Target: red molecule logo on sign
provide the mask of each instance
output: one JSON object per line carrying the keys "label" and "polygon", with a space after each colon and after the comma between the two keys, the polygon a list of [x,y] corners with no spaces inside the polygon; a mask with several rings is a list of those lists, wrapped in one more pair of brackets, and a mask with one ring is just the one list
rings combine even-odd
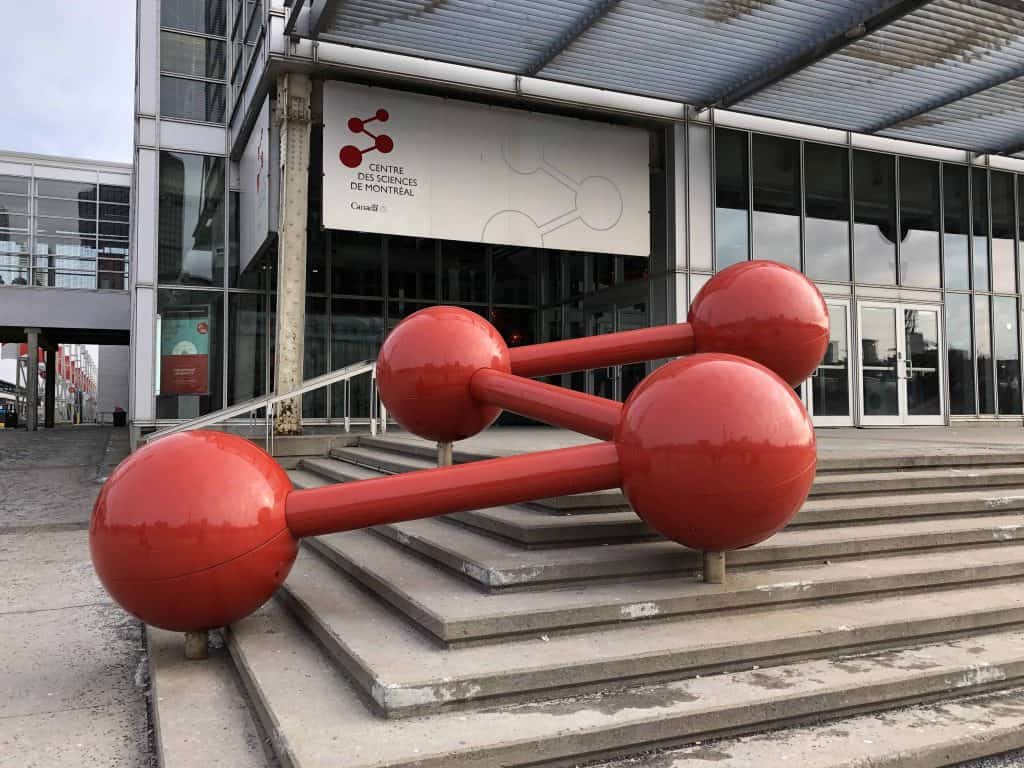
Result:
{"label": "red molecule logo on sign", "polygon": [[366,129],[366,125],[374,121],[387,122],[390,114],[384,109],[378,109],[373,116],[363,119],[356,117],[350,118],[347,124],[350,131],[356,134],[364,134],[374,140],[373,144],[365,149],[352,145],[346,145],[340,150],[339,157],[342,164],[349,168],[356,168],[361,166],[363,154],[376,150],[384,154],[390,153],[394,148],[394,143],[391,137],[385,134],[375,135]]}

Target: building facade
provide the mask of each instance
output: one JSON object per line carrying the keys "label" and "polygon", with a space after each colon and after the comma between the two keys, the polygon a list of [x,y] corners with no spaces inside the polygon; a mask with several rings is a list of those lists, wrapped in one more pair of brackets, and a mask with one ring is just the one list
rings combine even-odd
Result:
{"label": "building facade", "polygon": [[[1021,423],[1019,246],[1024,235],[1024,159],[860,133],[720,109],[703,109],[516,76],[514,83],[490,71],[354,47],[313,34],[324,4],[262,0],[139,0],[132,298],[131,420],[139,428],[205,414],[374,356],[387,333],[412,311],[438,303],[462,305],[490,319],[511,346],[684,321],[689,301],[716,270],[746,259],[774,259],[806,272],[826,295],[833,336],[824,363],[800,390],[820,426],[914,425],[990,419]],[[621,400],[649,369],[638,365],[566,374],[558,383]],[[305,396],[300,416],[310,424],[366,414],[367,398],[335,388]]]}

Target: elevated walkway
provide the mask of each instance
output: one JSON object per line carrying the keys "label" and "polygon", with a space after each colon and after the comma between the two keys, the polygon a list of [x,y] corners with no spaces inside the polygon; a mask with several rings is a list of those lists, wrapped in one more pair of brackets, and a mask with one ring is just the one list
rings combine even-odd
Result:
{"label": "elevated walkway", "polygon": [[[707,758],[733,765],[783,766],[793,753],[801,765],[848,766],[860,755],[872,765],[939,766],[1024,746],[1024,432],[1018,429],[831,430],[822,434],[820,471],[810,498],[791,526],[763,544],[729,555],[730,578],[721,586],[701,582],[699,554],[660,539],[637,518],[617,491],[585,494],[309,539],[284,587],[270,604],[225,632],[226,648],[205,679],[168,649],[181,639],[151,631],[155,718],[175,726],[157,733],[164,765],[188,765],[186,754],[227,754],[236,765],[341,766],[555,766],[614,760],[614,765],[688,765]],[[299,488],[431,467],[434,446],[401,433],[330,445],[325,455],[289,456],[285,465]],[[495,429],[456,446],[455,461],[586,441],[573,433],[540,429]],[[201,733],[211,718],[230,723],[231,738],[211,736],[202,750],[173,733]],[[743,735],[799,725],[803,727],[761,741]],[[270,754],[252,746],[251,731],[267,739]],[[224,667],[237,669],[239,684],[225,682]],[[874,737],[886,746],[866,749]]]}

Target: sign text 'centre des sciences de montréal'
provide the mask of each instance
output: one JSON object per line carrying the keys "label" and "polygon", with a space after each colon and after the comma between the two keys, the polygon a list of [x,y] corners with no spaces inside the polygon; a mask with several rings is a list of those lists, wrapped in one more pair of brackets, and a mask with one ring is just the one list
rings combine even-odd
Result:
{"label": "sign text 'centre des sciences de montr\u00e9al'", "polygon": [[512,245],[647,256],[650,251],[649,220],[649,138],[642,129],[547,115],[347,83],[324,83],[323,169],[323,225],[328,228]]}

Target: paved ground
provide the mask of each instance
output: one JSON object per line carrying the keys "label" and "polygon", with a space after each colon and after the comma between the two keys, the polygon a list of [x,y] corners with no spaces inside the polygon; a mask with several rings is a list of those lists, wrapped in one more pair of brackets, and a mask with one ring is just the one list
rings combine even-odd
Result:
{"label": "paved ground", "polygon": [[53,766],[147,768],[152,764],[145,692],[147,670],[141,626],[112,603],[93,574],[88,552],[87,529],[90,510],[102,477],[127,453],[127,431],[90,425],[35,432],[0,430],[0,620],[0,766],[32,768]]}

